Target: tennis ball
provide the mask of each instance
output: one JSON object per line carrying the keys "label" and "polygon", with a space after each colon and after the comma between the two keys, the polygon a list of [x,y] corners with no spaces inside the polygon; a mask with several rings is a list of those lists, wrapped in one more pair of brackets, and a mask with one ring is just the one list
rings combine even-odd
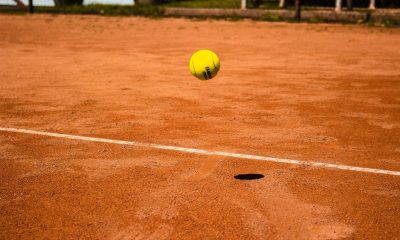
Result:
{"label": "tennis ball", "polygon": [[220,68],[220,61],[217,55],[213,52],[209,50],[197,50],[191,57],[189,63],[189,67],[191,74],[201,80],[209,80],[216,76]]}

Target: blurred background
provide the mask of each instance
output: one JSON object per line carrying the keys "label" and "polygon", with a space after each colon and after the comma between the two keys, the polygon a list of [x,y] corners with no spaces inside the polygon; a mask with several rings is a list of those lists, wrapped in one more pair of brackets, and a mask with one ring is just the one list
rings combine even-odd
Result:
{"label": "blurred background", "polygon": [[[224,8],[239,8],[241,4],[241,0],[33,0],[35,6],[52,6],[75,5],[104,4],[128,5],[143,4],[147,4],[186,7]],[[247,4],[248,8],[279,8],[280,0],[247,0]],[[306,6],[323,7],[334,7],[336,0],[302,0],[302,5]],[[400,7],[400,0],[375,0],[375,4],[377,8],[396,8]],[[28,0],[0,0],[0,5],[16,5],[20,2],[28,6]],[[371,0],[352,0],[353,7],[357,7],[364,8],[369,6]],[[294,0],[286,0],[284,5],[289,6],[294,5]],[[346,0],[342,1],[346,3]]]}

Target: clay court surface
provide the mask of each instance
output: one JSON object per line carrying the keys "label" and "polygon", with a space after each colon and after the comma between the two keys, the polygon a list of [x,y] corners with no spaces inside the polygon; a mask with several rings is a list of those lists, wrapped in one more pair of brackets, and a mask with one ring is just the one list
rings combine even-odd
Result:
{"label": "clay court surface", "polygon": [[[246,21],[226,21],[47,15],[22,16],[0,15],[0,127],[34,130],[75,135],[220,151],[388,170],[400,172],[400,30],[344,25],[270,23]],[[141,147],[0,131],[0,239],[312,239],[400,239],[400,176],[280,163]],[[188,60],[193,51],[207,47],[217,52],[221,59],[221,71],[215,79],[204,83],[189,75]],[[262,174],[264,178],[253,180],[237,180],[234,176],[247,173]]]}

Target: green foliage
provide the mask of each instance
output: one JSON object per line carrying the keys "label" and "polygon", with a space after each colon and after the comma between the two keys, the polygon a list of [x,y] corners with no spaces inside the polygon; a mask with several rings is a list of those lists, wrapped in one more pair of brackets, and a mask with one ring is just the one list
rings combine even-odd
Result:
{"label": "green foliage", "polygon": [[165,6],[172,7],[181,7],[202,8],[240,8],[240,0],[185,0],[183,1],[175,1],[165,4]]}
{"label": "green foliage", "polygon": [[313,17],[309,19],[308,22],[313,23],[320,23],[325,21],[319,17]]}
{"label": "green foliage", "polygon": [[395,22],[389,19],[384,19],[382,23],[383,26],[386,27],[393,27],[397,24]]}
{"label": "green foliage", "polygon": [[259,20],[264,21],[283,21],[283,20],[279,15],[271,14],[266,14],[259,19]]}
{"label": "green foliage", "polygon": [[[164,12],[164,7],[160,6],[144,5],[126,6],[120,5],[110,5],[93,4],[84,6],[80,5],[63,6],[49,7],[45,7],[39,6],[35,7],[35,13],[49,13],[76,14],[89,14],[114,16],[125,15],[135,15],[140,16],[159,17],[163,16]],[[21,12],[21,9],[14,8],[14,10],[6,10],[0,9],[0,12],[16,13]]]}
{"label": "green foliage", "polygon": [[262,5],[260,5],[260,9],[280,9],[279,6],[279,1],[263,1]]}

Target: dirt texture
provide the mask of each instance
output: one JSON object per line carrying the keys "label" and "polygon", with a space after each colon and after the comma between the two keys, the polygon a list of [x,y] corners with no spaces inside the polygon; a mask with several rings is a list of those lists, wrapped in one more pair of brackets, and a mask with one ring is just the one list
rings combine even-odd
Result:
{"label": "dirt texture", "polygon": [[[230,22],[205,20],[127,18],[68,15],[0,16],[0,126],[214,150],[400,171],[400,30],[343,25],[270,23],[247,21]],[[221,157],[210,156],[31,135],[0,132],[0,239],[306,239],[398,239],[400,235],[400,177]],[[216,78],[209,81],[195,80],[188,71],[188,59],[194,51],[205,48],[215,51],[221,57],[221,70]],[[263,178],[252,180],[238,180],[234,176],[247,173],[262,174]]]}

